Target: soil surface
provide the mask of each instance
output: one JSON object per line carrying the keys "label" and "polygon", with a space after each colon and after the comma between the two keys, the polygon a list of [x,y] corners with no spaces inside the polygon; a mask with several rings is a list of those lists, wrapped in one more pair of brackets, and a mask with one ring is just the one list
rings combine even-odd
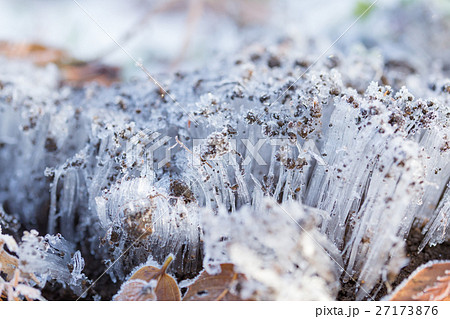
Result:
{"label": "soil surface", "polygon": [[[392,290],[405,280],[413,272],[420,266],[431,260],[450,260],[450,240],[438,245],[431,247],[427,246],[420,252],[418,252],[418,248],[424,236],[422,235],[421,231],[417,226],[411,230],[406,242],[406,247],[407,255],[410,259],[409,264],[402,269],[394,282],[391,284]],[[355,300],[355,292],[356,283],[352,281],[343,285],[336,300],[349,301]],[[380,282],[380,284],[371,292],[375,294],[374,300],[380,300],[385,296],[390,293],[385,284]],[[366,299],[370,300],[371,298]]]}
{"label": "soil surface", "polygon": [[[431,247],[427,246],[419,253],[418,248],[423,238],[423,235],[418,227],[412,229],[406,242],[407,255],[410,259],[409,264],[402,269],[396,279],[391,285],[393,289],[405,280],[415,269],[431,260],[450,260],[450,241]],[[113,283],[108,275],[103,275],[88,292],[87,297],[80,300],[94,300],[94,295],[101,296],[101,300],[111,300],[112,296],[117,292],[120,287],[120,283]],[[60,284],[48,284],[43,291],[43,296],[49,300],[76,300],[77,296],[70,291],[70,289],[64,289]],[[355,300],[355,293],[356,281],[351,281],[343,285],[336,300],[349,301]],[[100,262],[91,257],[92,260],[87,260],[87,265],[96,265],[97,270],[90,269],[89,274],[89,278],[98,278],[104,270],[105,266],[100,264]],[[378,286],[373,290],[372,294],[375,294],[374,300],[380,300],[389,293],[385,284],[380,282]],[[90,256],[88,253],[84,256]],[[371,298],[367,298],[369,301]]]}
{"label": "soil surface", "polygon": [[[402,269],[396,279],[391,285],[391,291],[406,279],[413,272],[420,266],[431,260],[450,260],[450,240],[432,247],[427,246],[419,253],[418,248],[423,238],[420,228],[413,227],[406,241],[406,249],[407,255],[410,259],[409,264]],[[86,260],[86,267],[85,272],[90,279],[101,278],[88,290],[85,298],[81,298],[81,300],[94,300],[101,296],[101,300],[111,300],[112,296],[116,294],[120,287],[120,282],[113,283],[109,275],[105,274],[101,276],[106,268],[101,261],[92,256],[86,251],[83,255]],[[71,290],[56,283],[47,283],[42,292],[43,297],[49,300],[75,300],[79,297],[70,291]],[[350,281],[342,285],[336,300],[347,301],[355,300],[355,295],[356,281]],[[384,283],[380,282],[372,292],[375,300],[380,300],[390,293]],[[4,232],[13,235],[18,241],[20,237],[17,235],[22,231]],[[178,278],[180,280],[187,278]],[[366,299],[371,301],[371,298]]]}

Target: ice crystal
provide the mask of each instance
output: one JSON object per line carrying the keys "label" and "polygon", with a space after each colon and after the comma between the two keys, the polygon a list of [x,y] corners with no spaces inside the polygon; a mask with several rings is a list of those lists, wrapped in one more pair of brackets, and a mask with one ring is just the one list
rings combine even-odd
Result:
{"label": "ice crystal", "polygon": [[[236,271],[245,274],[247,281],[243,281],[240,293],[242,299],[252,298],[267,300],[334,300],[339,288],[338,279],[342,269],[342,260],[336,247],[319,232],[316,225],[319,220],[316,209],[308,212],[301,205],[295,202],[289,202],[281,205],[272,199],[266,198],[255,206],[245,206],[231,216],[223,206],[216,215],[206,210],[203,215],[205,250],[205,257],[204,264],[208,272],[213,273],[220,272],[220,263],[233,263],[236,267]],[[322,212],[322,218],[327,218],[326,213]]]}
{"label": "ice crystal", "polygon": [[[72,257],[68,256],[73,251],[73,247],[68,243],[59,235],[46,235],[45,238],[38,235],[37,231],[25,232],[21,242],[17,243],[12,236],[3,234],[0,227],[0,272],[6,274],[7,278],[11,279],[10,283],[9,293],[16,292],[20,295],[26,296],[32,299],[41,299],[40,291],[31,287],[30,285],[37,285],[42,289],[48,281],[57,281],[63,285],[67,285],[76,293],[80,295],[88,282],[87,277],[82,273],[84,266],[84,261],[79,251],[74,252]],[[9,251],[4,250],[5,244]],[[7,287],[7,282],[1,282]]]}
{"label": "ice crystal", "polygon": [[19,247],[16,252],[19,258],[20,268],[23,272],[37,274],[41,287],[48,281],[53,280],[58,282],[65,286],[66,284],[76,293],[80,295],[86,287],[88,283],[87,277],[82,272],[84,265],[84,261],[79,251],[74,251],[72,245],[66,241],[59,235],[47,235],[44,237],[39,236],[35,230],[30,232],[25,232]]}

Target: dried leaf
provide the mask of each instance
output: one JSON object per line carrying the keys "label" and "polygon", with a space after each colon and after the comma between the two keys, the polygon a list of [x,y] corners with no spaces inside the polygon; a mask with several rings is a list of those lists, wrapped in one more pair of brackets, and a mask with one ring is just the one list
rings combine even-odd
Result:
{"label": "dried leaf", "polygon": [[80,61],[71,56],[66,52],[62,50],[49,47],[35,43],[17,43],[0,41],[0,54],[11,59],[18,59],[27,60],[37,65],[42,66],[51,63],[56,64],[62,73],[62,83],[80,87],[87,83],[95,81],[101,85],[107,86],[119,81],[119,68],[105,65],[95,61],[87,62]]}
{"label": "dried leaf", "polygon": [[233,293],[233,288],[241,281],[245,280],[245,276],[243,274],[239,274],[234,271],[234,264],[220,264],[221,272],[216,275],[210,275],[204,270],[192,285],[188,286],[188,290],[182,301],[235,301],[242,300],[240,297]]}
{"label": "dried leaf", "polygon": [[54,63],[59,64],[64,62],[69,59],[69,56],[62,50],[57,49],[48,47],[40,44],[34,43],[15,43],[11,42],[1,41],[0,44],[0,55],[3,55],[9,58],[25,59],[30,61],[38,65],[45,65],[49,63]]}
{"label": "dried leaf", "polygon": [[10,251],[14,252],[17,248],[17,244],[13,238],[13,237],[9,235],[5,235],[1,233],[1,227],[0,230],[0,272],[6,273],[8,281],[13,276],[14,272],[18,267],[19,262],[18,258],[5,251],[4,248],[5,244]]}
{"label": "dried leaf", "polygon": [[394,301],[442,301],[440,300],[450,301],[450,261],[432,261],[420,267],[394,291],[389,300]]}
{"label": "dried leaf", "polygon": [[1,276],[0,279],[0,300],[16,301],[27,300],[29,301],[34,300],[44,300],[39,290],[30,286],[28,280],[22,277],[19,269],[15,269],[13,277],[9,281],[5,281]]}
{"label": "dried leaf", "polygon": [[422,301],[439,300],[450,300],[450,269],[445,271],[446,276],[442,277],[437,277],[437,281],[436,281],[435,285],[426,288],[423,292],[413,297],[413,299]]}
{"label": "dried leaf", "polygon": [[150,283],[139,279],[137,280],[130,280],[124,283],[121,288],[118,294],[114,298],[115,301],[131,301],[129,300],[138,301],[152,301],[157,300],[154,290],[155,287]]}
{"label": "dried leaf", "polygon": [[64,78],[63,83],[78,87],[80,87],[89,82],[96,82],[101,85],[108,86],[114,83],[119,81],[119,68],[105,65],[99,63],[93,62],[88,63],[84,63],[66,64],[60,66],[62,73]]}
{"label": "dried leaf", "polygon": [[181,300],[181,294],[178,285],[174,278],[166,273],[168,267],[174,258],[170,255],[166,260],[161,268],[150,266],[145,266],[139,269],[132,275],[128,281],[123,284],[118,294],[114,298],[114,300],[129,300],[127,301],[136,300],[147,300],[170,301],[177,301]]}

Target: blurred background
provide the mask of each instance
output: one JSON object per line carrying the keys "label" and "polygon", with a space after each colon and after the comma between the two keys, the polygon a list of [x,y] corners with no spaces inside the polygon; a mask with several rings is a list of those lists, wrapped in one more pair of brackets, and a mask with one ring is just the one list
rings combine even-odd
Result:
{"label": "blurred background", "polygon": [[[267,47],[289,39],[298,50],[317,56],[332,44],[373,2],[364,0],[136,0],[121,1],[116,0],[76,0],[80,5],[114,38],[134,57],[143,63],[152,74],[180,70],[191,70],[205,65],[221,56],[226,57],[254,44]],[[118,67],[123,79],[143,75],[135,64],[86,14],[73,0],[0,0],[0,54],[19,57],[24,50],[30,50],[29,44],[38,44],[46,48],[57,49],[74,59],[82,61],[97,61]],[[357,42],[368,48],[377,47],[383,55],[390,55],[400,59],[404,55],[414,56],[432,62],[440,61],[449,70],[450,49],[450,0],[380,0],[344,35],[334,48],[344,51]]]}

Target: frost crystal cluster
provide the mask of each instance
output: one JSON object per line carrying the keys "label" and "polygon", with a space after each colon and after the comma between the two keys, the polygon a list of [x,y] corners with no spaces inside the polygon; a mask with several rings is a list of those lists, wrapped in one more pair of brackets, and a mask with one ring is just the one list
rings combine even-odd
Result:
{"label": "frost crystal cluster", "polygon": [[340,254],[334,245],[322,234],[317,229],[317,220],[329,218],[325,213],[317,210],[305,210],[298,202],[290,202],[280,205],[274,199],[264,198],[254,206],[245,206],[235,213],[230,215],[225,208],[219,209],[218,214],[211,218],[209,211],[204,212],[205,221],[203,225],[205,229],[205,267],[207,272],[214,273],[220,270],[218,263],[232,263],[237,266],[237,271],[245,274],[247,280],[243,282],[239,293],[242,299],[277,300],[329,300],[335,298],[339,287],[338,280],[343,268]]}
{"label": "frost crystal cluster", "polygon": [[145,79],[106,88],[92,86],[77,90],[58,86],[58,70],[52,67],[37,68],[27,64],[2,60],[0,64],[0,187],[1,226],[14,232],[15,222],[27,228],[50,234],[40,238],[35,231],[26,232],[15,252],[21,263],[19,270],[37,275],[41,283],[53,279],[70,287],[80,296],[88,280],[83,272],[86,256],[111,267],[108,272],[113,281],[123,281],[136,266],[151,258],[160,263],[171,253],[176,257],[172,270],[179,279],[193,278],[203,267],[213,274],[222,262],[232,262],[248,279],[239,293],[259,299],[335,299],[340,281],[358,280],[357,299],[369,298],[379,282],[393,277],[408,261],[404,254],[404,240],[413,225],[423,225],[424,239],[420,248],[446,241],[450,235],[450,80],[444,70],[438,69],[432,75],[420,73],[424,61],[398,61],[362,47],[347,48],[313,65],[310,57],[300,53],[289,42],[266,48],[252,46],[245,48],[236,59],[229,58],[196,72],[176,74],[161,84],[168,89],[168,95]]}

